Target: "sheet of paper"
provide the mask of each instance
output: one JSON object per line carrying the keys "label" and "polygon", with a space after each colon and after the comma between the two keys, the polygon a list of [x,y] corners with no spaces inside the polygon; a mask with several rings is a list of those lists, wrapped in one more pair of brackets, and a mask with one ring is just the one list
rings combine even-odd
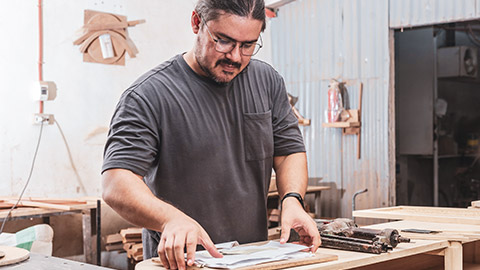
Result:
{"label": "sheet of paper", "polygon": [[250,266],[262,263],[282,260],[296,258],[305,258],[315,256],[310,252],[301,252],[309,247],[306,246],[288,243],[284,244],[280,244],[279,242],[271,241],[263,245],[257,246],[258,245],[244,246],[234,246],[230,248],[225,248],[219,251],[224,254],[223,258],[214,258],[206,251],[201,251],[196,253],[195,261],[197,265],[200,265],[215,268],[235,269],[236,268]]}

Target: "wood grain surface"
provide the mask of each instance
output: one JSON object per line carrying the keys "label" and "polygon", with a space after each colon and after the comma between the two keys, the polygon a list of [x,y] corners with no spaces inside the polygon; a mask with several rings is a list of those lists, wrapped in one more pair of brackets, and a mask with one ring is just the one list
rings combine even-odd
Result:
{"label": "wood grain surface", "polygon": [[[242,270],[251,269],[256,270],[260,269],[265,270],[284,269],[294,267],[331,261],[338,260],[338,255],[317,253],[314,257],[308,258],[297,259],[289,260],[285,260],[260,264],[248,267],[236,268],[236,270]],[[158,258],[154,258],[142,262],[136,265],[135,270],[158,270],[165,269],[161,264]],[[192,270],[209,269],[214,269],[212,268],[204,267],[202,268],[193,266],[186,269]]]}
{"label": "wood grain surface", "polygon": [[409,220],[430,222],[463,224],[480,225],[480,209],[454,208],[431,207],[411,206],[398,206],[394,207],[390,207],[373,209],[352,211],[354,217],[374,218],[400,220]]}
{"label": "wood grain surface", "polygon": [[31,253],[27,250],[15,247],[0,246],[0,251],[4,253],[6,255],[2,258],[0,258],[0,266],[3,266],[21,262],[28,259],[30,254]]}

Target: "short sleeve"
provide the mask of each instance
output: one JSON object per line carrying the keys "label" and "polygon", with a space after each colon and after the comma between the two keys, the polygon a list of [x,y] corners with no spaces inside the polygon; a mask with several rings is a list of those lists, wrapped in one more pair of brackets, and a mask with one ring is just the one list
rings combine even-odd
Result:
{"label": "short sleeve", "polygon": [[159,128],[157,117],[155,117],[153,105],[149,104],[148,100],[131,90],[127,90],[122,96],[117,106],[111,121],[110,128],[104,152],[104,159],[102,169],[102,173],[107,170],[117,168],[127,169],[141,176],[145,176],[154,162],[157,156],[160,137],[159,134]]}
{"label": "short sleeve", "polygon": [[305,148],[302,135],[298,126],[298,120],[295,116],[289,103],[284,81],[282,77],[277,72],[274,80],[273,105],[272,114],[274,142],[274,156],[282,156],[300,152],[305,152]]}

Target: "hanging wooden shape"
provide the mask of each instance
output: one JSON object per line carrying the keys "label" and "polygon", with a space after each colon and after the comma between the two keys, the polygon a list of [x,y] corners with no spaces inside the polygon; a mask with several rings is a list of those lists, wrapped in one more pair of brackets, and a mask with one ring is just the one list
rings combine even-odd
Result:
{"label": "hanging wooden shape", "polygon": [[[82,28],[82,34],[78,39],[74,41],[74,45],[80,45],[80,50],[83,54],[83,58],[84,62],[89,62],[118,65],[125,65],[125,55],[127,52],[131,58],[135,57],[138,51],[133,42],[128,36],[127,27],[146,22],[143,20],[132,21],[128,22],[126,16],[89,10],[85,10],[84,15],[84,21],[85,25]],[[108,58],[104,58],[101,48],[100,39],[99,37],[104,34],[110,35],[111,42],[113,49],[113,57]]]}

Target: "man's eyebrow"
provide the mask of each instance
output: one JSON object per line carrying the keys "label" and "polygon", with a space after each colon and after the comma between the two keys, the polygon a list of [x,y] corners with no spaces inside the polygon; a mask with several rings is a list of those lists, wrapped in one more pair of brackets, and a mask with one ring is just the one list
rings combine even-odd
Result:
{"label": "man's eyebrow", "polygon": [[[231,41],[238,41],[236,39],[232,38],[225,34],[221,33],[216,33],[217,36],[223,39],[227,39]],[[248,41],[239,41],[237,42],[245,43],[243,44],[248,43],[254,43],[258,41],[258,37],[257,39]]]}

